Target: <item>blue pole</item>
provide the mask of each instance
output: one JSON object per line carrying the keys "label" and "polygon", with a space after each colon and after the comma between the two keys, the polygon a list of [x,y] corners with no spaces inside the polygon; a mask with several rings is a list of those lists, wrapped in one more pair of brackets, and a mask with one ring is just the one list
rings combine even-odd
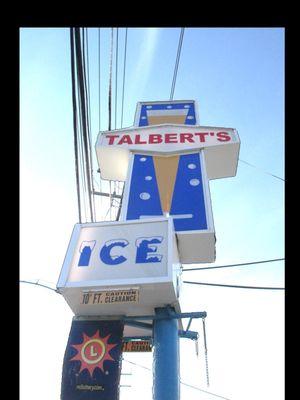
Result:
{"label": "blue pole", "polygon": [[165,319],[157,319],[153,320],[154,326],[153,330],[154,342],[153,369],[154,373],[153,380],[153,400],[179,400],[179,351],[178,328],[178,321],[169,317],[169,308],[156,308],[155,312],[157,316],[165,316]]}

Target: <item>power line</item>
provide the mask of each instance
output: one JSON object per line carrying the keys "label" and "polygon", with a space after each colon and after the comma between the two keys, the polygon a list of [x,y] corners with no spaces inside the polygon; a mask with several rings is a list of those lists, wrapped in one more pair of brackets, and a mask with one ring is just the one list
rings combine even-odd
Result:
{"label": "power line", "polygon": [[54,289],[49,286],[45,285],[39,283],[39,280],[35,281],[37,282],[33,282],[22,280],[21,280],[18,282],[23,283],[30,284],[43,287],[51,290],[59,294],[61,294],[56,290],[58,289]]}
{"label": "power line", "polygon": [[268,172],[246,161],[240,159],[238,160],[244,163],[261,171],[266,174],[278,179],[285,182],[285,179],[282,178],[278,176]]}
{"label": "power line", "polygon": [[118,28],[116,28],[116,56],[115,73],[115,128],[116,130],[117,120],[117,94],[118,76]]}
{"label": "power line", "polygon": [[83,28],[82,32],[83,36],[83,68],[85,92],[87,101],[87,116],[89,131],[91,131],[91,127],[90,106],[90,89],[89,68],[89,63],[88,42],[88,30],[87,28]]}
{"label": "power line", "polygon": [[88,216],[87,209],[86,200],[87,190],[86,177],[84,169],[84,158],[82,132],[83,128],[82,127],[82,122],[81,103],[78,84],[77,86],[77,96],[79,105],[78,110],[78,117],[80,129],[79,138],[79,154],[80,172],[81,180],[82,184],[81,187],[83,202],[83,206],[85,218],[85,222],[87,222],[87,214]]}
{"label": "power line", "polygon": [[79,157],[80,169],[81,183],[82,181],[81,188],[83,201],[83,205],[85,218],[86,223],[88,219],[87,214],[88,216],[86,200],[87,192],[87,187],[85,169],[84,163],[83,136],[83,128],[82,105],[82,100],[80,95],[80,91],[78,81],[78,69],[76,59],[76,48],[75,50],[75,57],[77,77],[76,85],[77,87],[78,112],[78,120],[80,128],[79,133]]}
{"label": "power line", "polygon": [[[93,215],[95,215],[95,202],[93,192],[94,192],[93,173],[93,159],[91,150],[92,146],[91,137],[92,128],[91,123],[90,98],[90,94],[89,63],[89,55],[88,48],[89,50],[88,37],[88,30],[86,27],[83,31],[83,44],[84,42],[84,30],[86,33],[85,37],[86,39],[86,52],[83,46],[84,72],[84,77],[85,89],[87,101],[87,114],[88,124],[87,128],[88,144],[88,154],[90,166],[91,180],[91,188],[92,190],[89,196],[91,196],[93,209]],[[87,69],[87,75],[85,74]]]}
{"label": "power line", "polygon": [[112,70],[113,52],[113,28],[111,28],[111,44],[110,59],[109,78],[109,84],[108,103],[108,129],[110,132],[111,128],[111,102],[112,94],[111,96],[112,86]]}
{"label": "power line", "polygon": [[125,35],[125,41],[124,58],[123,75],[123,80],[122,97],[122,103],[121,120],[121,129],[123,125],[123,115],[124,97],[125,79],[126,60],[127,48],[127,34],[128,28],[126,28]]}
{"label": "power line", "polygon": [[77,123],[77,110],[76,101],[75,78],[75,69],[74,52],[73,29],[74,28],[70,28],[70,36],[71,58],[71,68],[72,90],[72,94],[73,116],[73,120],[74,142],[75,164],[76,185],[77,195],[78,211],[79,223],[81,223],[81,202],[80,193],[79,176],[78,153],[78,145],[77,138],[78,134]]}
{"label": "power line", "polygon": [[151,368],[149,368],[139,364],[133,362],[125,359],[123,357],[123,361],[124,361],[131,364],[147,370],[151,371]]}
{"label": "power line", "polygon": [[99,104],[99,131],[101,131],[101,120],[100,99],[100,87],[101,89],[100,83],[101,79],[100,81],[100,29],[102,28],[98,28],[98,79],[99,87],[98,85],[99,94],[98,92]]}
{"label": "power line", "polygon": [[170,96],[170,100],[173,100],[174,93],[176,82],[178,68],[180,57],[182,44],[183,40],[184,30],[186,28],[181,28],[180,36],[178,45],[177,54],[174,70],[172,85],[171,90]]}
{"label": "power line", "polygon": [[198,390],[219,398],[227,400],[231,400],[227,398],[219,395],[217,395],[208,391],[206,391],[195,386],[185,383],[181,381],[179,382],[184,385],[192,388],[196,390]]}
{"label": "power line", "polygon": [[187,281],[183,281],[183,283],[193,284],[200,285],[216,286],[223,287],[239,288],[246,289],[252,289],[271,290],[285,290],[285,288],[273,287],[264,287],[250,286],[232,285],[223,284],[207,283],[199,282]]}
{"label": "power line", "polygon": [[[192,385],[185,383],[180,380],[180,383],[185,386],[187,386],[199,391],[204,392],[211,395],[227,400],[231,400],[229,399],[224,397],[204,390]],[[151,368],[146,367],[140,364],[132,362],[132,361],[127,360],[123,358],[123,362],[124,361],[138,367],[145,369],[149,371],[151,371]]]}
{"label": "power line", "polygon": [[211,269],[226,268],[240,266],[254,265],[255,264],[266,263],[280,261],[285,260],[285,258],[279,258],[277,259],[273,259],[258,261],[243,263],[237,264],[233,264],[217,266],[208,267],[200,268],[184,268],[182,271],[184,272],[189,271],[204,270]]}
{"label": "power line", "polygon": [[[78,64],[76,59],[77,85],[78,112],[77,119],[78,117],[78,122],[80,129],[78,134],[79,138],[79,155],[80,173],[82,185],[80,189],[82,192],[83,204],[85,219],[85,223],[88,220],[87,215],[88,215],[86,201],[86,197],[88,194],[86,179],[87,180],[85,168],[85,161],[84,163],[85,157],[84,153],[83,132],[83,127],[85,123],[82,112],[83,107],[85,107],[84,102],[80,94],[80,90],[78,81],[79,79]],[[74,39],[75,41],[75,35],[73,30]],[[76,57],[76,51],[75,53],[75,59]]]}
{"label": "power line", "polygon": [[92,201],[91,175],[89,155],[89,140],[88,123],[87,119],[88,115],[86,96],[86,82],[84,72],[84,54],[82,54],[80,28],[74,28],[76,56],[78,78],[78,82],[80,93],[81,104],[82,114],[83,140],[84,144],[85,164],[85,169],[87,180],[88,192],[88,196],[91,220],[93,223],[94,219]]}

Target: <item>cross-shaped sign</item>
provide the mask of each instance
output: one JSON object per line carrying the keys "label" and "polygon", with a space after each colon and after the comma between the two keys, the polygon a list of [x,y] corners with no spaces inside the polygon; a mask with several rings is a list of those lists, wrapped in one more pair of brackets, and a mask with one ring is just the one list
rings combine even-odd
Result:
{"label": "cross-shaped sign", "polygon": [[173,217],[175,231],[177,236],[179,256],[182,263],[215,262],[215,236],[208,180],[236,175],[240,142],[237,131],[232,128],[200,126],[195,101],[138,102],[134,127],[99,133],[96,145],[96,151],[102,179],[126,181],[121,213],[121,220],[132,220],[167,215]]}

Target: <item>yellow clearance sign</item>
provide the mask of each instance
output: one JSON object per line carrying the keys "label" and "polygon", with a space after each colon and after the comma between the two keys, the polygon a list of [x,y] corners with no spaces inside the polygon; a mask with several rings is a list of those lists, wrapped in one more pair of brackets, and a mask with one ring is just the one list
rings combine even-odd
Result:
{"label": "yellow clearance sign", "polygon": [[152,350],[152,345],[150,341],[138,340],[136,341],[123,342],[122,352],[151,352]]}
{"label": "yellow clearance sign", "polygon": [[81,304],[88,305],[106,304],[125,303],[139,303],[139,291],[136,289],[131,289],[129,290],[116,290],[106,291],[88,292],[82,293]]}

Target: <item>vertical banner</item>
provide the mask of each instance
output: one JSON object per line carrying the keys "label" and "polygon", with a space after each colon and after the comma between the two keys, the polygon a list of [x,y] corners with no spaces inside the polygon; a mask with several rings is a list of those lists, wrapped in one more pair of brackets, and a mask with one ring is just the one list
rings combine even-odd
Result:
{"label": "vertical banner", "polygon": [[88,320],[73,320],[65,353],[63,365],[61,392],[61,400],[119,400],[119,387],[121,368],[121,355],[124,324],[120,321]]}

